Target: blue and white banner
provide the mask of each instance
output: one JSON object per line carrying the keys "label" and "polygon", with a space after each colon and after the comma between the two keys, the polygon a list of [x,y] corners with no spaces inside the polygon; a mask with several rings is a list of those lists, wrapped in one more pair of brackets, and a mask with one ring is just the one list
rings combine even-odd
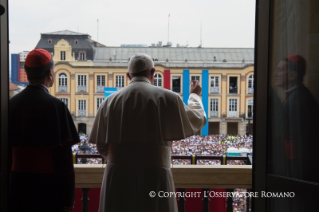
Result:
{"label": "blue and white banner", "polygon": [[104,87],[104,98],[108,97],[108,96],[117,91],[117,88],[115,87]]}

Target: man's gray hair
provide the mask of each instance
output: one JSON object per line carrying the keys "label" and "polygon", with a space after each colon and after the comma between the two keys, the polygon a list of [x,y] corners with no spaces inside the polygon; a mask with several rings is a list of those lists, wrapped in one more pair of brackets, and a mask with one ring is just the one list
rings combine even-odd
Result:
{"label": "man's gray hair", "polygon": [[140,72],[147,71],[152,70],[150,69],[154,68],[154,64],[153,60],[149,55],[142,53],[143,54],[138,53],[131,57],[131,58],[128,64],[128,72],[131,74],[135,74]]}

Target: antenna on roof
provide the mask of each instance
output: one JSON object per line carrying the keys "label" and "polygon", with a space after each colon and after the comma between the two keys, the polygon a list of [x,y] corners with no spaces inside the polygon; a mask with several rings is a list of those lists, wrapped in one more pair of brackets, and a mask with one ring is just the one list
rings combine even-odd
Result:
{"label": "antenna on roof", "polygon": [[201,20],[200,27],[200,45],[202,48],[202,22]]}
{"label": "antenna on roof", "polygon": [[200,45],[197,47],[200,48],[202,47],[202,22],[200,22]]}
{"label": "antenna on roof", "polygon": [[98,42],[98,38],[99,26],[99,20],[97,18],[97,40]]}
{"label": "antenna on roof", "polygon": [[168,38],[167,42],[169,42],[169,26],[170,18],[170,14],[168,14]]}

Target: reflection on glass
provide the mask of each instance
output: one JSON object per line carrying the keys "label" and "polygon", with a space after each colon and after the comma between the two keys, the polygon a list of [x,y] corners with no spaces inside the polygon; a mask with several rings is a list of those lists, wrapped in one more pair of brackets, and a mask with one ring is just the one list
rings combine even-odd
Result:
{"label": "reflection on glass", "polygon": [[318,169],[314,169],[313,162],[318,150],[318,143],[316,139],[319,126],[318,122],[319,118],[319,108],[317,103],[311,93],[303,82],[306,70],[306,61],[303,56],[295,54],[291,54],[286,56],[278,63],[277,68],[273,75],[273,80],[275,88],[284,92],[283,98],[279,98],[274,90],[271,90],[272,98],[272,147],[271,151],[272,157],[271,171],[275,174],[303,180],[319,182],[319,173]]}
{"label": "reflection on glass", "polygon": [[310,191],[304,189],[308,186],[312,189],[317,189],[319,181],[319,169],[317,156],[319,151],[319,144],[317,137],[319,130],[319,88],[318,84],[319,76],[319,62],[318,58],[319,44],[319,32],[318,21],[319,1],[315,0],[282,0],[280,1],[271,1],[272,5],[270,39],[269,77],[270,81],[269,88],[269,98],[268,147],[268,175],[272,180],[267,181],[267,189],[273,189],[279,192],[285,192],[296,191],[296,197],[289,199],[273,198],[267,199],[267,211],[272,212],[290,212],[317,211],[317,196],[309,195]]}

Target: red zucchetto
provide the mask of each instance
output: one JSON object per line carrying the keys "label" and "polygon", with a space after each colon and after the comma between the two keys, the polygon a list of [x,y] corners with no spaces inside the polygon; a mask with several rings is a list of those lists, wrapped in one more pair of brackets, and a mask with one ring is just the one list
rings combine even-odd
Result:
{"label": "red zucchetto", "polygon": [[28,54],[25,61],[25,66],[29,67],[30,68],[38,68],[42,67],[46,65],[50,62],[52,58],[51,54],[47,51],[43,49],[35,49],[28,53]]}
{"label": "red zucchetto", "polygon": [[306,62],[304,58],[302,56],[295,54],[289,54],[291,55],[287,55],[286,58],[289,61],[297,67],[302,70],[305,70],[306,66]]}

